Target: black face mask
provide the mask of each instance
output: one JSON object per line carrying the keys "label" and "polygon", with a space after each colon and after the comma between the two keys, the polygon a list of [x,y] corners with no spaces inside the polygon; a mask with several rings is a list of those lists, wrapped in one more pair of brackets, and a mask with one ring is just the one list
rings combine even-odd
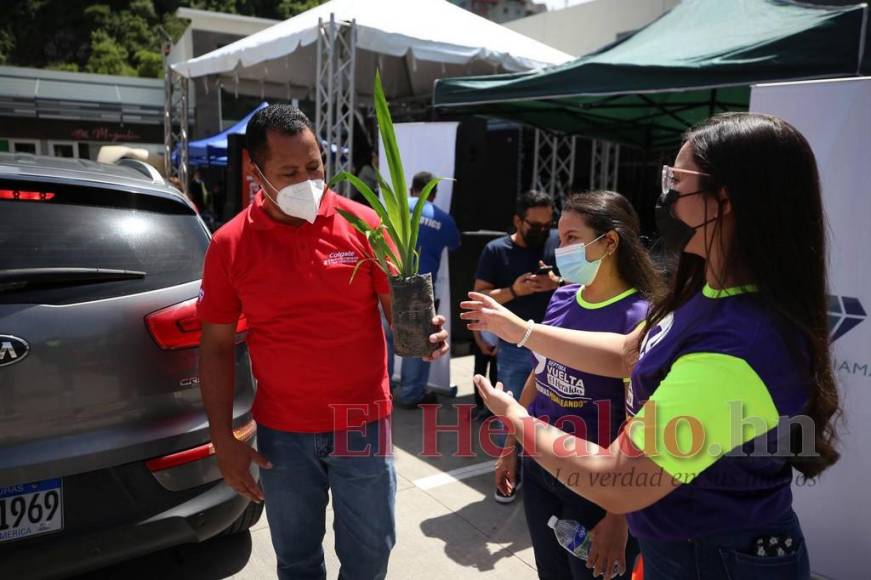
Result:
{"label": "black face mask", "polygon": [[550,234],[550,228],[529,227],[523,235],[523,238],[527,246],[531,248],[540,248],[544,246]]}
{"label": "black face mask", "polygon": [[704,190],[684,194],[672,189],[659,197],[655,209],[655,220],[665,248],[668,252],[682,252],[698,228],[714,221],[716,217],[706,221],[694,227],[687,224],[673,215],[672,209],[674,204],[680,198],[704,193]]}

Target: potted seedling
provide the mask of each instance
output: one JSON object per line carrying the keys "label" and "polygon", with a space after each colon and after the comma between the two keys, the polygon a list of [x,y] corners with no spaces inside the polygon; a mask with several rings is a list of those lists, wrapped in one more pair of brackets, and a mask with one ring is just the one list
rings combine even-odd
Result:
{"label": "potted seedling", "polygon": [[413,213],[410,212],[404,172],[391,117],[379,75],[376,71],[374,99],[378,127],[391,177],[390,185],[378,172],[377,178],[383,198],[383,202],[363,181],[346,171],[337,174],[330,182],[331,186],[341,182],[350,182],[365,198],[381,219],[379,225],[373,228],[367,222],[351,212],[336,210],[356,229],[366,236],[374,254],[365,257],[356,265],[351,281],[363,263],[372,261],[389,277],[393,309],[394,346],[397,355],[407,357],[425,357],[431,355],[434,347],[429,341],[429,337],[435,330],[431,321],[435,315],[432,274],[419,275],[419,255],[417,248],[420,221],[425,202],[441,178],[433,178],[422,190]]}

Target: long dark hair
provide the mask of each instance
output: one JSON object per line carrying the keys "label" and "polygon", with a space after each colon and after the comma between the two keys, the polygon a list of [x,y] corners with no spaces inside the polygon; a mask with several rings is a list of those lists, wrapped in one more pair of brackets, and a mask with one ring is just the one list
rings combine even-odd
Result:
{"label": "long dark hair", "polygon": [[611,191],[592,191],[572,195],[564,202],[563,212],[574,212],[580,215],[587,225],[599,236],[613,229],[621,238],[616,253],[618,275],[650,301],[659,298],[662,288],[661,275],[655,268],[651,259],[640,238],[640,220],[631,203],[621,194]]}
{"label": "long dark hair", "polygon": [[[826,231],[818,170],[812,149],[799,131],[781,119],[767,115],[748,113],[726,113],[711,118],[689,131],[684,138],[700,170],[711,177],[702,179],[700,186],[711,199],[718,199],[717,192],[724,188],[731,202],[735,226],[729,247],[723,247],[721,213],[713,224],[714,242],[720,244],[724,258],[723,268],[743,283],[754,283],[759,291],[753,295],[775,316],[776,321],[801,336],[810,348],[813,380],[805,413],[814,421],[816,457],[793,459],[792,464],[806,477],[815,477],[837,461],[835,420],[840,413],[838,393],[832,368],[826,302],[827,281],[826,258]],[[706,279],[706,260],[698,256],[682,252],[673,274],[669,293],[654,303],[648,316],[647,328],[651,328],[702,289]]]}

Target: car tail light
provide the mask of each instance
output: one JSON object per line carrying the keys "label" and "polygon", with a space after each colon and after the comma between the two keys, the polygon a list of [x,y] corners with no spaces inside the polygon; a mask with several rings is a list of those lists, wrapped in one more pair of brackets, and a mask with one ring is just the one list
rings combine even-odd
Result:
{"label": "car tail light", "polygon": [[[195,347],[199,345],[201,337],[201,324],[197,314],[197,298],[189,300],[164,308],[147,315],[145,321],[150,333],[159,347],[164,350],[174,350]],[[241,335],[248,331],[248,324],[244,315],[239,318],[236,329],[237,335]]]}
{"label": "car tail light", "polygon": [[34,201],[47,201],[52,199],[55,197],[55,193],[50,192],[32,191],[25,191],[4,189],[0,189],[0,200],[11,200]]}
{"label": "car tail light", "polygon": [[[207,458],[215,453],[213,444],[211,442],[196,447],[146,461],[146,467],[152,472],[162,471]],[[256,423],[252,420],[244,425],[234,430],[234,435],[239,441],[248,442],[253,438],[256,431]]]}

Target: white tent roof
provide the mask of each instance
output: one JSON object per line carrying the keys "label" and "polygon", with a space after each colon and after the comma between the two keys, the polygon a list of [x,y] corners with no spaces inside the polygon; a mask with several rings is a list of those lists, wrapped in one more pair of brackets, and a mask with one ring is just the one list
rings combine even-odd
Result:
{"label": "white tent roof", "polygon": [[186,77],[217,75],[237,81],[240,92],[282,98],[310,96],[316,80],[318,20],[329,21],[332,13],[338,22],[357,21],[357,94],[371,95],[375,66],[381,69],[388,98],[431,94],[434,78],[523,71],[573,60],[571,56],[458,7],[445,0],[332,0],[295,17],[202,56],[173,65],[174,70]]}

